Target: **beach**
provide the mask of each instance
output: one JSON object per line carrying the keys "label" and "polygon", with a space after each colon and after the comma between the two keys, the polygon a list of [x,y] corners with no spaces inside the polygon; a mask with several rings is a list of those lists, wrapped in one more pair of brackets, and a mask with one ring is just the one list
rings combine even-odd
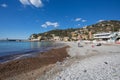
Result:
{"label": "beach", "polygon": [[17,60],[2,64],[0,64],[0,79],[3,80],[119,80],[120,78],[120,45],[116,44],[103,44],[100,46],[96,46],[96,44],[90,43],[86,43],[82,42],[82,47],[78,47],[78,46],[77,42],[60,42],[63,43],[67,46],[54,49],[52,49],[39,55],[38,56],[38,57],[29,58],[25,59]]}
{"label": "beach", "polygon": [[101,46],[97,46],[94,44],[86,44],[82,43],[83,47],[78,47],[77,43],[76,42],[68,43],[70,42],[66,43],[71,47],[68,50],[68,55],[69,53],[70,57],[66,59],[66,60],[61,63],[57,63],[54,68],[50,70],[50,71],[45,74],[47,75],[40,76],[38,80],[120,80],[120,49],[120,45],[114,44],[102,44]]}
{"label": "beach", "polygon": [[46,68],[47,69],[53,65],[54,63],[63,61],[66,57],[70,57],[69,56],[67,53],[66,48],[68,47],[64,47],[60,48],[52,49],[46,52],[43,52],[39,54],[35,57],[21,59],[15,60],[1,64],[0,65],[0,80],[35,80],[38,74],[39,75],[43,73],[46,72]]}

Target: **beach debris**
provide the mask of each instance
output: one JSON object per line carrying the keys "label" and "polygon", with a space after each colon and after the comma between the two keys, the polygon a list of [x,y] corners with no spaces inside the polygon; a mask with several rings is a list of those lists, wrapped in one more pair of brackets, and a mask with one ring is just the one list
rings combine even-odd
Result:
{"label": "beach debris", "polygon": [[84,70],[84,72],[87,72],[87,70]]}
{"label": "beach debris", "polygon": [[58,65],[62,65],[64,63],[57,61],[56,64]]}
{"label": "beach debris", "polygon": [[78,47],[84,47],[79,43],[78,43]]}
{"label": "beach debris", "polygon": [[94,45],[90,46],[93,48],[94,48]]}
{"label": "beach debris", "polygon": [[59,76],[59,79],[61,79],[61,76]]}
{"label": "beach debris", "polygon": [[101,46],[101,43],[97,43],[96,46]]}
{"label": "beach debris", "polygon": [[109,63],[105,62],[103,63],[107,64]]}

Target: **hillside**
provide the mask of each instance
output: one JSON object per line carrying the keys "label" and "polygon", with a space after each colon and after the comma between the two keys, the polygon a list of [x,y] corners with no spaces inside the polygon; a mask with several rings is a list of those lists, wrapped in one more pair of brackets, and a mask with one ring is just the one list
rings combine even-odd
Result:
{"label": "hillside", "polygon": [[66,30],[61,29],[57,29],[49,31],[44,33],[34,34],[33,33],[30,37],[31,40],[31,37],[38,38],[36,37],[42,36],[42,40],[43,39],[49,38],[48,39],[53,37],[54,34],[54,36],[67,37],[71,37],[71,34],[70,33],[75,31],[79,29],[75,29],[71,28],[69,29],[64,29]]}
{"label": "hillside", "polygon": [[[72,28],[63,30],[61,29],[52,30],[44,33],[34,34],[33,33],[30,37],[30,39],[34,39],[33,38],[35,39],[39,37],[40,35],[41,37],[41,39],[46,40],[53,38],[53,34],[54,36],[58,36],[62,38],[67,37],[71,38],[72,37],[76,37],[80,34],[85,36],[85,39],[89,39],[89,32],[93,33],[91,34],[102,32],[111,32],[109,31],[114,32],[115,32],[120,30],[120,21],[114,20],[110,20],[108,21],[104,21],[96,23],[97,24],[90,25],[86,27],[74,29]],[[74,36],[72,35],[75,34]]]}
{"label": "hillside", "polygon": [[120,27],[120,21],[112,20],[108,20],[110,21],[103,21],[89,26],[87,26],[87,29],[91,30],[93,33],[102,32],[106,32],[113,31],[111,32],[119,31]]}

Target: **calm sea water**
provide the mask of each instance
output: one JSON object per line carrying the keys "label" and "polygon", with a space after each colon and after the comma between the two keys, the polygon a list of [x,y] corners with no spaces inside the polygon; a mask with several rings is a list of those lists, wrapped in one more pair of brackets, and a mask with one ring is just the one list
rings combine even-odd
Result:
{"label": "calm sea water", "polygon": [[12,42],[8,41],[0,41],[0,63],[8,62],[9,61],[23,58],[32,57],[36,56],[37,53],[44,52],[48,50],[57,46],[59,46],[59,44],[56,44],[52,42],[14,42],[10,41]]}
{"label": "calm sea water", "polygon": [[18,54],[23,53],[37,52],[39,52],[44,51],[54,46],[53,42],[12,42],[8,41],[10,42],[6,41],[2,41],[1,43],[0,41],[0,56],[4,56],[13,54],[17,54],[20,53]]}

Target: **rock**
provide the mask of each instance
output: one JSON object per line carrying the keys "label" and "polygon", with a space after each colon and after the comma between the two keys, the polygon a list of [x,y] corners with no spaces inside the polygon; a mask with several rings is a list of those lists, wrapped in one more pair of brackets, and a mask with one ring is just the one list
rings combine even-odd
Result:
{"label": "rock", "polygon": [[87,72],[87,70],[84,70],[84,72]]}
{"label": "rock", "polygon": [[109,63],[105,62],[103,63],[107,64]]}

